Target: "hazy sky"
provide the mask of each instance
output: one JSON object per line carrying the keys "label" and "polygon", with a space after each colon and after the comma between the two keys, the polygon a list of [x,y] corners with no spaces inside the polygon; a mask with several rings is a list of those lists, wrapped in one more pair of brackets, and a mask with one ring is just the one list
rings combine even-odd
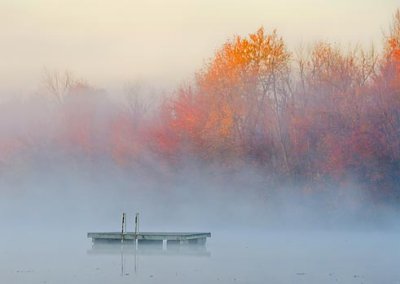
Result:
{"label": "hazy sky", "polygon": [[262,25],[268,30],[276,28],[291,47],[321,39],[325,39],[345,44],[351,42],[367,44],[373,41],[377,44],[381,41],[383,32],[388,26],[395,9],[400,7],[398,0],[239,0],[171,0],[167,1],[141,0],[0,0],[0,91],[22,92],[35,89],[40,81],[43,68],[63,70],[67,68],[96,86],[104,88],[115,88],[135,79],[150,80],[165,86],[172,86],[190,78],[224,41],[236,34],[244,35],[254,31]]}

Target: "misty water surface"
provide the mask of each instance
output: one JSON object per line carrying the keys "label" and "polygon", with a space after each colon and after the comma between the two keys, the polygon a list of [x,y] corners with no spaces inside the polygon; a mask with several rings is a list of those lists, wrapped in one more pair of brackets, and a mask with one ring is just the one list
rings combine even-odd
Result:
{"label": "misty water surface", "polygon": [[[279,189],[280,194],[272,194],[273,188],[263,193],[258,189],[262,184],[255,174],[244,173],[228,183],[223,184],[192,174],[171,183],[152,182],[132,175],[118,174],[109,170],[100,171],[52,169],[48,168],[20,179],[2,178],[4,192],[0,204],[1,241],[0,246],[0,273],[1,283],[210,283],[400,283],[400,272],[398,268],[400,261],[400,235],[396,226],[396,213],[388,209],[378,209],[367,202],[356,189],[349,189],[340,207],[331,209],[323,196],[305,199],[295,195],[290,189]],[[86,237],[88,231],[119,231],[121,212],[128,212],[128,232],[133,230],[134,215],[138,210],[141,214],[141,231],[198,231],[211,232],[212,236],[203,250],[191,252],[139,251],[135,254],[131,251],[123,251],[118,247],[106,253],[93,250],[91,240]]]}
{"label": "misty water surface", "polygon": [[118,247],[105,253],[93,251],[90,241],[86,239],[85,232],[60,231],[52,232],[18,232],[18,234],[8,231],[3,236],[0,249],[1,255],[0,271],[2,283],[400,283],[400,274],[398,267],[400,256],[399,234],[387,232],[300,232],[288,231],[284,232],[262,231],[252,231],[239,229],[226,232],[213,232],[213,238],[208,242],[206,251],[181,254],[176,253],[167,254],[161,251],[139,251],[135,254],[131,251],[121,251]]}

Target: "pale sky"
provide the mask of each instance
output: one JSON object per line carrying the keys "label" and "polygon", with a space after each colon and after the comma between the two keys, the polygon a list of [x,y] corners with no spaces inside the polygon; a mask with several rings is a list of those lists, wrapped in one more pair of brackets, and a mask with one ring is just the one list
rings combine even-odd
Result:
{"label": "pale sky", "polygon": [[367,45],[373,42],[379,45],[395,11],[400,5],[399,0],[239,0],[164,0],[141,0],[0,0],[0,93],[33,91],[38,85],[44,68],[62,70],[69,69],[92,84],[101,88],[116,88],[128,82],[139,79],[170,87],[191,79],[194,72],[200,68],[226,40],[236,34],[243,35],[256,31],[258,27],[263,26],[269,31],[275,28],[292,49],[301,43],[305,44],[318,40],[327,40],[344,44],[351,42]]}

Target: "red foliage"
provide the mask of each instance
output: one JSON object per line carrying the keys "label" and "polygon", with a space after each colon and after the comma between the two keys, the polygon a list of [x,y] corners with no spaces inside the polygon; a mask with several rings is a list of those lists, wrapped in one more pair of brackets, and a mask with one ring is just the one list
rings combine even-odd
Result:
{"label": "red foliage", "polygon": [[[110,119],[100,119],[103,105],[85,84],[69,84],[67,89],[60,86],[57,76],[49,79],[49,85],[58,100],[62,119],[57,141],[62,146],[89,157],[107,153],[120,167],[127,167],[149,152],[167,165],[179,166],[181,161],[189,157],[230,167],[250,163],[264,167],[266,174],[281,176],[300,176],[311,183],[325,178],[338,180],[338,184],[343,183],[350,174],[373,186],[385,188],[385,192],[395,192],[400,173],[400,13],[398,11],[383,54],[378,57],[359,49],[346,52],[334,45],[327,43],[317,43],[307,57],[300,58],[299,73],[292,66],[292,56],[287,50],[284,42],[275,31],[269,34],[262,28],[246,37],[236,37],[222,46],[208,64],[197,74],[193,84],[180,89],[160,106],[153,116],[144,117],[125,109],[117,107],[107,100]],[[11,134],[10,137],[0,137],[0,161],[6,160],[24,146]]]}

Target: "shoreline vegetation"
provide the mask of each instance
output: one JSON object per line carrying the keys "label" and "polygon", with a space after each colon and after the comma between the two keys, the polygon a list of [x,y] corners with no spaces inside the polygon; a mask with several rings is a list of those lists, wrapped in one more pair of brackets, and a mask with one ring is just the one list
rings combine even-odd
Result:
{"label": "shoreline vegetation", "polygon": [[399,205],[400,195],[400,10],[396,11],[385,39],[384,49],[378,52],[374,49],[366,50],[359,47],[347,50],[328,42],[319,42],[307,49],[296,52],[289,51],[284,41],[275,30],[268,32],[263,28],[244,37],[236,36],[224,43],[211,59],[195,75],[195,79],[153,104],[147,97],[148,93],[137,86],[127,89],[124,103],[114,101],[111,94],[97,88],[67,72],[44,71],[41,91],[30,99],[5,101],[0,104],[0,177],[15,172],[19,175],[43,164],[51,165],[69,161],[68,165],[83,163],[95,167],[106,162],[126,172],[140,172],[143,177],[167,179],[189,169],[207,168],[216,172],[215,179],[221,173],[228,177],[244,170],[252,170],[271,184],[290,183],[296,184],[301,192],[308,194],[328,190],[339,191],[354,182],[374,201]]}

